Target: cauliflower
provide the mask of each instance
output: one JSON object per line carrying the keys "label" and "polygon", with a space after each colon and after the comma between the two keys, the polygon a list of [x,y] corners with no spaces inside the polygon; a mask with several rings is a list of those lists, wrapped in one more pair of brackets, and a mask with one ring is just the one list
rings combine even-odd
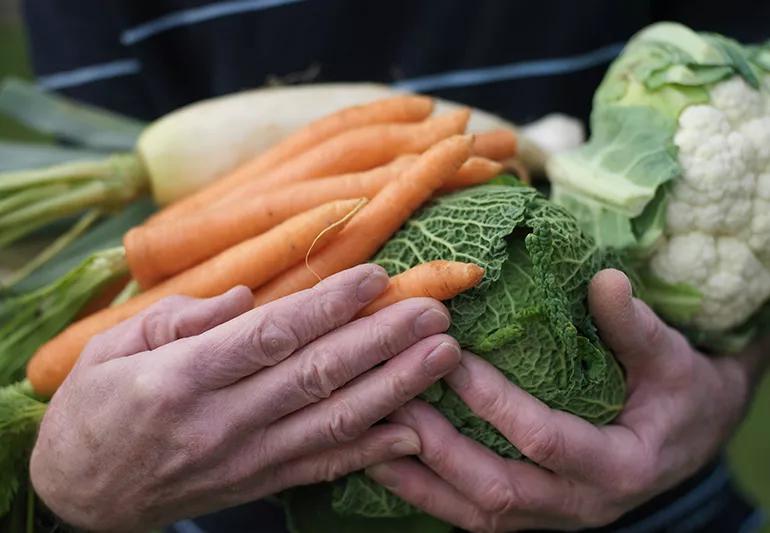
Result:
{"label": "cauliflower", "polygon": [[610,68],[595,97],[590,142],[577,150],[555,157],[548,165],[553,200],[571,210],[600,244],[628,251],[642,279],[642,295],[664,316],[681,327],[708,333],[711,339],[733,335],[751,325],[770,298],[770,47],[745,47],[720,35],[696,33],[679,24],[659,23],[639,32]]}

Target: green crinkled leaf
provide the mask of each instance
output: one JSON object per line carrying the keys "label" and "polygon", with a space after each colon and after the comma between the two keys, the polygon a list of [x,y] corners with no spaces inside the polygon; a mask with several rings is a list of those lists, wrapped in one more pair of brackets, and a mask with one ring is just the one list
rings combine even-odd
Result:
{"label": "green crinkled leaf", "polygon": [[[593,240],[582,234],[575,219],[565,210],[550,203],[532,188],[486,185],[439,198],[411,219],[381,250],[374,259],[393,276],[419,263],[440,259],[473,262],[487,269],[479,286],[447,302],[453,321],[449,332],[464,346],[490,361],[513,382],[553,407],[573,413],[595,423],[607,423],[621,410],[625,395],[623,374],[618,364],[600,341],[586,309],[587,286],[593,275],[602,268],[621,264],[615,256],[598,248]],[[463,433],[507,458],[520,458],[520,453],[499,432],[478,417],[448,388],[434,389],[424,398],[432,403]],[[349,485],[335,493],[334,507],[340,512],[374,517],[397,516],[414,511],[384,489],[375,487],[366,477],[349,479]]]}
{"label": "green crinkled leaf", "polygon": [[380,485],[371,481],[361,473],[354,473],[346,478],[345,482],[334,486],[332,493],[331,506],[337,515],[352,516],[356,515],[371,518],[382,518],[386,519],[414,515],[418,513],[417,509],[401,499],[396,497],[386,489]]}

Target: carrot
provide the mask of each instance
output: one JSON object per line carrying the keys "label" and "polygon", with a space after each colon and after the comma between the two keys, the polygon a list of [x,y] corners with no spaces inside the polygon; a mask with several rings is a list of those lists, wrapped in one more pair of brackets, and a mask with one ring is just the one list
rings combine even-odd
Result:
{"label": "carrot", "polygon": [[327,176],[370,169],[388,162],[403,154],[421,153],[436,143],[452,135],[463,133],[471,113],[466,107],[446,114],[430,118],[420,123],[412,124],[383,124],[364,127],[344,132],[322,143],[234,190],[216,202],[221,205],[231,200],[240,199],[289,183]]}
{"label": "carrot", "polygon": [[410,122],[418,122],[429,116],[433,108],[433,102],[429,97],[413,95],[401,95],[343,109],[312,122],[297,131],[258,156],[236,168],[233,172],[218,179],[199,191],[167,207],[149,219],[149,222],[172,220],[181,215],[193,213],[208,206],[213,200],[224,195],[238,185],[248,181],[272,169],[303,152],[342,132],[374,124]]}
{"label": "carrot", "polygon": [[[142,225],[129,230],[123,240],[127,260],[133,277],[146,289],[248,238],[252,237],[297,214],[332,200],[359,197],[371,197],[417,160],[417,155],[404,155],[385,166],[366,171],[293,184],[262,194],[250,199],[212,208],[200,214],[161,224]],[[498,162],[471,156],[448,182],[446,188],[450,190],[485,182],[499,174],[502,167]]]}
{"label": "carrot", "polygon": [[470,157],[473,140],[472,136],[454,136],[437,144],[424,153],[415,163],[396,180],[386,185],[341,233],[335,241],[312,258],[312,270],[303,265],[298,265],[279,276],[255,292],[255,304],[259,305],[310,287],[319,281],[318,277],[325,277],[368,260],[431,195]]}
{"label": "carrot", "polygon": [[417,265],[406,271],[391,278],[389,286],[380,296],[359,312],[358,317],[367,316],[399,301],[414,297],[428,297],[440,300],[448,300],[477,285],[484,276],[485,270],[477,264],[451,261],[437,260]]}
{"label": "carrot", "polygon": [[506,160],[514,156],[517,151],[517,139],[516,135],[513,131],[505,129],[499,129],[477,134],[474,144],[474,155],[475,155],[498,161]]}
{"label": "carrot", "polygon": [[456,174],[449,178],[439,192],[449,192],[457,189],[485,183],[500,174],[503,169],[503,165],[495,161],[481,157],[474,156],[468,159],[461,167]]}
{"label": "carrot", "polygon": [[261,233],[295,215],[333,200],[348,198],[372,197],[389,181],[394,179],[416,160],[418,156],[403,156],[388,165],[364,172],[320,179],[305,183],[297,183],[238,202],[234,202],[204,211],[196,216],[187,216],[178,220],[134,227],[125,234],[123,241],[127,261],[133,276],[144,289],[148,288],[167,278],[199,263],[236,244]]}
{"label": "carrot", "polygon": [[143,310],[164,297],[176,294],[198,297],[210,297],[242,284],[255,289],[293,265],[302,261],[311,247],[325,246],[341,231],[350,216],[360,209],[365,200],[344,200],[329,203],[294,217],[265,233],[242,243],[119,305],[104,309],[70,325],[67,329],[39,348],[27,366],[27,376],[36,392],[45,396],[53,394],[69,372],[89,339]]}

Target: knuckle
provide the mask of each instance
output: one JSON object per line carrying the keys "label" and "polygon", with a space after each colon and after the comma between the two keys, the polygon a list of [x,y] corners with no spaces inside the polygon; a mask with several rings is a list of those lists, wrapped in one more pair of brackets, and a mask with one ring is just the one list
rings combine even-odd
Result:
{"label": "knuckle", "polygon": [[499,419],[503,409],[503,400],[502,396],[493,392],[492,389],[480,388],[476,389],[478,407],[478,411],[485,414],[485,418],[490,418]]}
{"label": "knuckle", "polygon": [[336,387],[334,365],[333,359],[326,354],[329,352],[313,352],[311,357],[307,357],[300,366],[297,382],[302,394],[313,403],[329,397]]}
{"label": "knuckle", "polygon": [[346,464],[342,461],[337,459],[333,459],[329,460],[323,461],[316,465],[315,482],[331,482],[336,480],[347,474],[350,471]]}
{"label": "knuckle", "polygon": [[449,469],[450,457],[450,444],[444,441],[438,441],[433,445],[423,448],[423,454],[429,459],[429,463],[435,467],[434,469],[438,471],[444,471]]}
{"label": "knuckle", "polygon": [[335,444],[343,444],[351,441],[358,437],[366,428],[366,427],[357,411],[353,408],[347,400],[338,399],[334,403],[330,410],[330,416],[325,428],[325,433],[328,440]]}
{"label": "knuckle", "polygon": [[527,429],[521,439],[520,446],[521,452],[532,461],[539,464],[550,464],[557,461],[561,458],[565,448],[562,434],[558,431],[551,428],[545,423],[538,423]]}
{"label": "knuckle", "polygon": [[256,357],[261,359],[258,363],[268,366],[273,366],[281,362],[299,347],[299,339],[292,329],[288,324],[283,324],[274,317],[269,316],[262,313],[255,324],[252,344],[256,353]]}
{"label": "knuckle", "polygon": [[483,510],[493,514],[505,514],[516,508],[519,501],[517,494],[511,484],[497,479],[490,479],[479,491],[479,504]]}
{"label": "knuckle", "polygon": [[398,406],[403,405],[414,397],[416,393],[410,385],[409,379],[405,374],[397,373],[390,378],[390,387],[393,400],[396,405],[394,405],[394,409]]}
{"label": "knuckle", "polygon": [[326,324],[334,325],[343,323],[350,319],[353,313],[348,296],[344,290],[325,290],[317,289],[319,293],[316,297],[318,318]]}
{"label": "knuckle", "polygon": [[150,349],[156,348],[173,340],[175,336],[173,332],[175,327],[173,320],[169,314],[170,309],[159,308],[150,310],[140,318],[139,327],[145,345]]}
{"label": "knuckle", "polygon": [[181,400],[180,396],[171,392],[176,387],[171,387],[162,372],[140,372],[135,375],[130,391],[132,399],[135,404],[144,410],[151,408],[155,410],[163,411],[175,408]]}
{"label": "knuckle", "polygon": [[372,337],[376,343],[387,360],[399,354],[401,350],[399,339],[404,336],[395,325],[384,321],[375,319],[373,327]]}

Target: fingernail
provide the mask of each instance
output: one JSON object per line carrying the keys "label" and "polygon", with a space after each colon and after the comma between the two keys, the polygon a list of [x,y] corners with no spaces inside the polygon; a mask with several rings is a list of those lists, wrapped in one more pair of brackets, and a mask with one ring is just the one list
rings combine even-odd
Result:
{"label": "fingernail", "polygon": [[378,269],[365,277],[359,284],[357,288],[357,298],[362,303],[368,303],[386,289],[389,282],[389,278],[383,271]]}
{"label": "fingernail", "polygon": [[450,324],[449,320],[446,314],[434,308],[432,308],[425,311],[417,317],[414,323],[414,328],[415,334],[419,337],[426,337],[434,334],[443,332],[447,330]]}
{"label": "fingernail", "polygon": [[461,355],[460,349],[456,344],[447,342],[442,342],[431,351],[425,358],[423,362],[424,367],[429,376],[434,377],[440,377],[456,367],[460,359]]}
{"label": "fingernail", "polygon": [[406,438],[392,444],[390,450],[395,454],[400,456],[405,455],[415,455],[420,453],[421,449],[420,442],[414,438]]}
{"label": "fingernail", "polygon": [[459,365],[452,371],[443,378],[454,390],[464,389],[470,381],[470,375],[468,369],[464,365],[462,359]]}
{"label": "fingernail", "polygon": [[386,464],[380,464],[369,467],[365,471],[366,475],[385,487],[391,489],[395,489],[398,485],[398,481],[399,481],[397,473],[391,467]]}

